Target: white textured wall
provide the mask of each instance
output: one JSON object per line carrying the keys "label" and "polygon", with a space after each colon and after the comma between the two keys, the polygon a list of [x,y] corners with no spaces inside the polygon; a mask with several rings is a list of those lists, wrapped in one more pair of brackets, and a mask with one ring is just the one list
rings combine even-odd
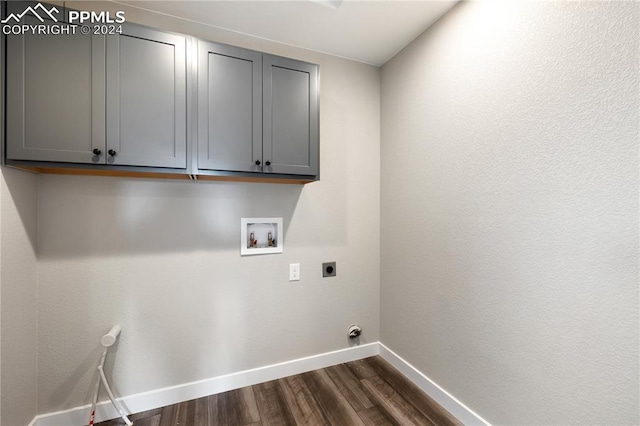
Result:
{"label": "white textured wall", "polygon": [[381,336],[383,342],[490,422],[497,424],[639,424],[638,327],[638,167],[640,2],[468,2],[458,6],[382,68],[381,179]]}
{"label": "white textured wall", "polygon": [[[94,366],[99,356],[99,338],[114,323],[122,324],[123,332],[110,360],[117,395],[128,395],[348,347],[346,330],[353,322],[364,326],[364,342],[379,341],[379,138],[380,76],[378,68],[212,29],[127,8],[128,20],[321,64],[321,181],[304,186],[265,184],[159,181],[135,179],[41,175],[39,179],[38,229],[39,297],[38,413],[45,413],[88,403]],[[284,254],[240,257],[240,217],[283,216],[285,225]],[[336,260],[338,277],[321,279],[321,262]],[[301,282],[288,283],[288,263],[301,262]],[[96,9],[120,9],[120,5],[97,5]]]}
{"label": "white textured wall", "polygon": [[33,174],[2,167],[0,171],[0,340],[2,351],[0,361],[0,411],[3,425],[12,426],[19,426],[28,424],[36,414],[37,336],[37,280],[36,247],[37,177]]}

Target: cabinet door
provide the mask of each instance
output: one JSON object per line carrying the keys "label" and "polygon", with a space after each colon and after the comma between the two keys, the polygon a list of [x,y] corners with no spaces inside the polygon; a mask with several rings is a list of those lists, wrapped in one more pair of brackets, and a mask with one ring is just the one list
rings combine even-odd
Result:
{"label": "cabinet door", "polygon": [[263,156],[265,163],[265,172],[305,175],[317,175],[319,168],[318,66],[315,65],[278,57],[264,55],[263,62],[263,101],[264,134],[263,139]]}
{"label": "cabinet door", "polygon": [[176,168],[186,168],[187,128],[186,37],[131,25],[123,25],[123,34],[107,36],[107,160],[108,164]]}
{"label": "cabinet door", "polygon": [[197,157],[199,169],[231,171],[262,172],[262,57],[260,53],[209,42],[198,41],[198,138]]}
{"label": "cabinet door", "polygon": [[[28,34],[7,36],[6,87],[7,104],[6,115],[7,158],[11,160],[24,160],[81,163],[104,163],[105,139],[104,105],[105,101],[105,36],[82,35],[78,30],[77,34],[36,35]],[[9,13],[21,14],[29,3],[23,2],[8,2]],[[39,25],[43,23],[32,16],[25,14],[20,24]],[[93,155],[93,149],[99,149],[102,155]],[[53,25],[52,21],[47,21],[43,25]]]}

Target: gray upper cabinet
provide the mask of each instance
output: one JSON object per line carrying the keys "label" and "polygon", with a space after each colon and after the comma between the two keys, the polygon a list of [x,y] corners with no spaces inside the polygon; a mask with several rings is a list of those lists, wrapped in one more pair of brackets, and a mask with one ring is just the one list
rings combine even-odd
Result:
{"label": "gray upper cabinet", "polygon": [[209,42],[198,41],[198,130],[197,153],[198,169],[251,172],[262,172],[262,55],[256,52]]}
{"label": "gray upper cabinet", "polygon": [[[129,174],[133,176],[152,172],[161,177],[212,179],[304,183],[319,179],[319,123],[318,66],[249,50],[206,41],[125,22],[120,33],[102,35],[51,31],[51,35],[39,34],[6,35],[5,88],[5,129],[4,164],[38,171],[81,174]],[[46,10],[39,2],[5,2],[6,14],[13,13],[25,24],[43,25],[36,16],[23,13],[26,6]],[[44,25],[57,25],[63,22],[67,8],[55,6],[62,10],[58,23],[49,20]]]}
{"label": "gray upper cabinet", "polygon": [[[103,36],[76,34],[7,36],[7,159],[46,162],[104,164],[186,169],[187,135],[187,84],[186,37],[131,25],[123,25],[123,34]],[[9,2],[19,13],[25,6],[19,2]],[[27,15],[24,22],[36,25],[41,22]]]}
{"label": "gray upper cabinet", "polygon": [[[28,34],[7,36],[6,87],[7,106],[6,111],[6,153],[8,159],[22,160],[81,163],[93,163],[101,160],[92,153],[94,149],[104,151],[105,143],[105,37],[85,35],[79,34],[37,35]],[[20,13],[25,9],[25,2],[7,2],[8,12]],[[29,15],[22,19],[27,24],[37,25],[42,23]]]}
{"label": "gray upper cabinet", "polygon": [[318,172],[318,69],[316,65],[268,55],[257,52],[209,42],[198,41],[198,124],[197,169],[230,172],[249,172],[270,174],[316,176]]}
{"label": "gray upper cabinet", "polygon": [[123,25],[123,34],[107,36],[107,66],[106,71],[107,93],[106,128],[107,147],[106,160],[108,164],[173,168],[186,168],[187,136],[187,66],[186,59],[187,37],[131,25]]}
{"label": "gray upper cabinet", "polygon": [[263,55],[263,130],[263,156],[265,164],[265,171],[280,174],[317,175],[319,170],[318,78],[318,69],[316,65],[279,57]]}

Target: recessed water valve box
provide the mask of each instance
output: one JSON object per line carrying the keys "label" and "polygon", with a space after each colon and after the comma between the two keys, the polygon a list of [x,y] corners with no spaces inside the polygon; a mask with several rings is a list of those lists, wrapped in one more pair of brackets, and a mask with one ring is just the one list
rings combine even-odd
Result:
{"label": "recessed water valve box", "polygon": [[336,262],[327,262],[322,264],[322,267],[323,277],[335,277],[336,275]]}

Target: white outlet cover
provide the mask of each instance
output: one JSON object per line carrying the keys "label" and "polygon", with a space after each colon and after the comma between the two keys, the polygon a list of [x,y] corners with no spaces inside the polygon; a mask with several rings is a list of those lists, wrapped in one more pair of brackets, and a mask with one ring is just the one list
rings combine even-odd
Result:
{"label": "white outlet cover", "polygon": [[289,277],[289,281],[299,281],[300,279],[300,264],[298,263],[292,263],[294,264],[290,264]]}

